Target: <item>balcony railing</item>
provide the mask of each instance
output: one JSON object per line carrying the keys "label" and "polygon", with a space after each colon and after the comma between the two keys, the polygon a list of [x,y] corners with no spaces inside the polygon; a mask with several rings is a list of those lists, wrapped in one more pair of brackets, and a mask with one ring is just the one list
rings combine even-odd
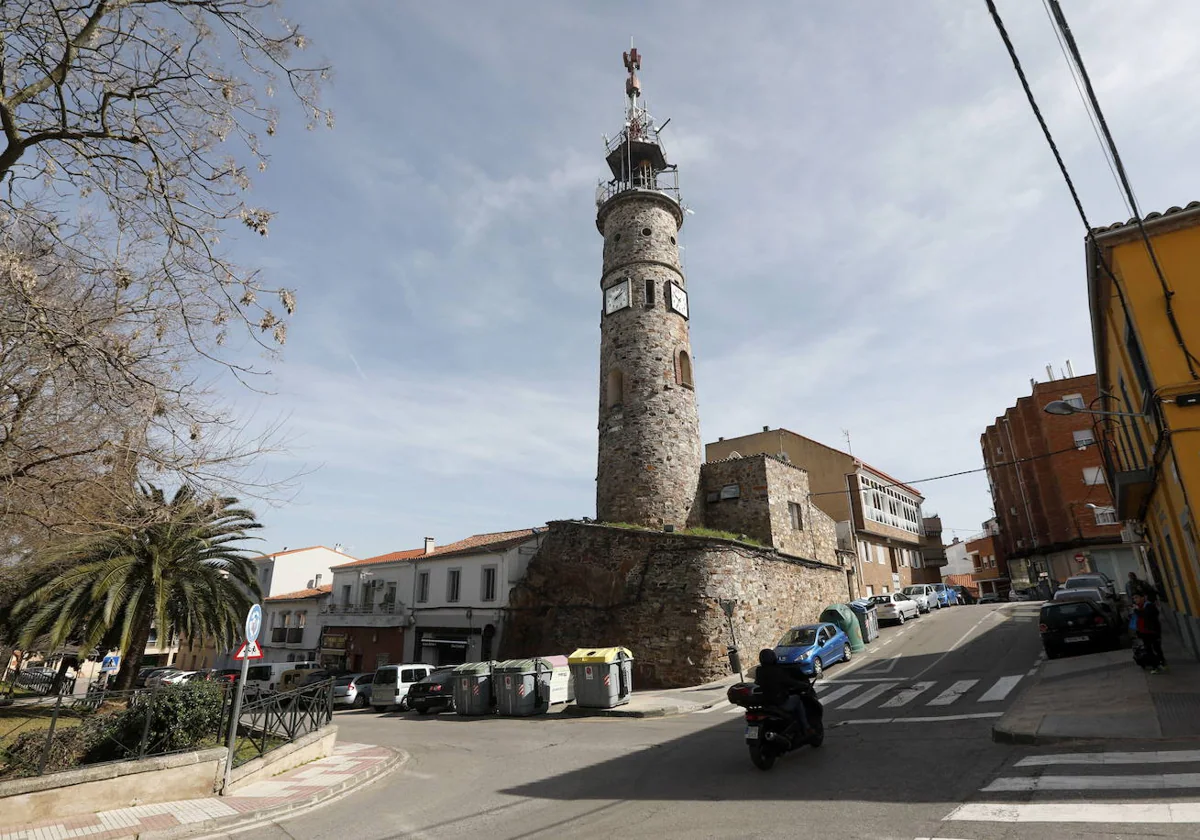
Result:
{"label": "balcony railing", "polygon": [[389,601],[385,601],[378,604],[329,604],[321,608],[321,614],[392,614],[403,606]]}

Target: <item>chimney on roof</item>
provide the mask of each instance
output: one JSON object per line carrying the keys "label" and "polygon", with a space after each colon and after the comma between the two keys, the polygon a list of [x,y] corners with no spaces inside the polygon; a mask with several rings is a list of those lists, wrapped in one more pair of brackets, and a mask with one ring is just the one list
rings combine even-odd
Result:
{"label": "chimney on roof", "polygon": [[768,432],[769,430],[769,426],[765,425],[762,427],[762,431],[764,432]]}
{"label": "chimney on roof", "polygon": [[435,539],[432,537],[424,537],[424,554],[428,555],[434,552],[435,548]]}
{"label": "chimney on roof", "polygon": [[322,575],[319,573],[315,575],[315,584],[317,588],[321,585]]}

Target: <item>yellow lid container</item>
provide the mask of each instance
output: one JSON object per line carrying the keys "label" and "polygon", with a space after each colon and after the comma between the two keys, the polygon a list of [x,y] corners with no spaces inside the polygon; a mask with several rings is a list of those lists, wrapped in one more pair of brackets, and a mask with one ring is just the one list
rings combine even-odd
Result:
{"label": "yellow lid container", "polygon": [[598,663],[614,663],[623,658],[633,660],[632,652],[628,649],[623,647],[606,647],[604,648],[579,648],[568,657],[569,664]]}

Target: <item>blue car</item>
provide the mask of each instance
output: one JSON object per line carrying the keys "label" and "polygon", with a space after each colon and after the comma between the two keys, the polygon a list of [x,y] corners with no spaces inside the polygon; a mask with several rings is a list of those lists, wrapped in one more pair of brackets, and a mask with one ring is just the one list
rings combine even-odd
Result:
{"label": "blue car", "polygon": [[932,584],[938,595],[939,603],[941,607],[955,606],[959,603],[957,592],[952,588],[943,583]]}
{"label": "blue car", "polygon": [[852,655],[850,641],[845,632],[829,622],[792,627],[774,648],[780,663],[796,664],[803,673],[819,679],[826,666],[842,661],[850,661]]}

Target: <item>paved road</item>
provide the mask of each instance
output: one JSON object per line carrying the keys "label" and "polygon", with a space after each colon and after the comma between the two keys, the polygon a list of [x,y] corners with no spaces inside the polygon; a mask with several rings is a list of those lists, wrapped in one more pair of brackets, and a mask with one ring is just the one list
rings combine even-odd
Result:
{"label": "paved road", "polygon": [[752,768],[744,744],[742,719],[726,705],[676,718],[642,720],[591,718],[476,719],[348,712],[337,715],[344,739],[398,746],[413,754],[405,769],[351,796],[283,823],[254,829],[255,840],[383,840],[387,838],[656,838],[797,837],[998,840],[1002,838],[1195,837],[1200,833],[1200,745],[1155,743],[1124,746],[1125,754],[1082,754],[1077,750],[1010,747],[990,742],[990,724],[1016,697],[1039,657],[1035,606],[1005,605],[951,608],[886,631],[879,654],[828,670],[820,690],[826,699],[829,730],[824,748],[792,753],[767,774]]}

